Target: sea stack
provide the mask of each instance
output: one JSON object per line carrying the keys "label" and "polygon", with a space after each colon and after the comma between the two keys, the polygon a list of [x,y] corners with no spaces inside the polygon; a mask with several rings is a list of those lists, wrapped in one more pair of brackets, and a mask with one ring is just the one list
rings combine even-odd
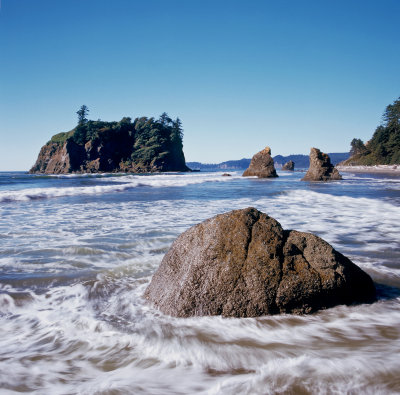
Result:
{"label": "sea stack", "polygon": [[82,120],[72,131],[59,133],[53,136],[41,149],[36,162],[29,173],[61,174],[78,173],[118,172],[140,173],[190,171],[185,162],[182,139],[183,133],[180,120],[172,121],[165,112],[158,120],[145,117],[137,118],[133,121],[128,117],[124,117],[118,122],[113,122]]}
{"label": "sea stack", "polygon": [[310,155],[309,154],[310,161],[310,165],[308,170],[302,181],[322,181],[341,180],[342,178],[337,169],[331,164],[330,157],[316,148],[311,148]]}
{"label": "sea stack", "polygon": [[249,167],[245,171],[242,176],[246,177],[251,176],[256,176],[259,178],[269,178],[278,177],[274,166],[274,162],[271,156],[271,148],[268,147],[254,155],[250,163]]}
{"label": "sea stack", "polygon": [[289,161],[285,163],[282,167],[282,170],[290,171],[294,171],[294,169],[295,163],[291,160],[289,160]]}
{"label": "sea stack", "polygon": [[190,228],[177,238],[163,259],[144,295],[149,302],[164,313],[172,316],[181,317],[221,315],[227,317],[251,317],[283,313],[303,314],[313,312],[340,304],[367,303],[375,301],[375,287],[370,276],[322,239],[312,234],[283,229],[279,222],[254,208],[247,208],[218,215]]}

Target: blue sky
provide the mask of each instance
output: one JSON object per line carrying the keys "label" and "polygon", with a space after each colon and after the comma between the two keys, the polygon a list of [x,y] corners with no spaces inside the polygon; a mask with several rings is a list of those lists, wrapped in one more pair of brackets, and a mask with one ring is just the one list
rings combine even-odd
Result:
{"label": "blue sky", "polygon": [[165,111],[172,117],[180,116],[184,129],[184,150],[187,161],[217,162],[249,157],[269,144],[273,154],[309,153],[310,147],[315,146],[326,152],[346,152],[353,137],[368,140],[379,123],[385,107],[400,96],[400,44],[398,30],[399,0],[364,1],[304,1],[140,0],[1,0],[0,25],[0,170],[28,170],[34,163],[41,146],[55,133],[72,129],[77,123],[76,111],[84,103],[90,108],[90,119],[118,120],[125,116],[157,116]]}

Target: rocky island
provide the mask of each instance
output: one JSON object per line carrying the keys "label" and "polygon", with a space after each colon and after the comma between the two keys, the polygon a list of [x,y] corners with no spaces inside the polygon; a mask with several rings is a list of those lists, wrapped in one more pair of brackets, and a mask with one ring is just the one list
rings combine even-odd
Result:
{"label": "rocky island", "polygon": [[285,163],[282,167],[282,170],[289,171],[294,171],[295,163],[291,160],[289,160],[289,161]]}
{"label": "rocky island", "polygon": [[165,314],[180,317],[215,315],[230,317],[250,317],[283,313],[309,313],[340,304],[367,303],[375,301],[375,287],[371,278],[357,266],[322,239],[312,234],[283,229],[279,222],[254,208],[247,208],[218,215],[190,228],[176,239],[162,261],[144,295],[146,299]]}
{"label": "rocky island", "polygon": [[271,150],[268,146],[266,148],[254,155],[251,161],[249,166],[241,176],[247,177],[252,176],[256,176],[259,178],[271,178],[278,177],[274,165],[274,161],[271,155]]}
{"label": "rocky island", "polygon": [[306,174],[302,179],[302,181],[326,181],[341,180],[342,178],[337,169],[331,163],[329,155],[320,151],[319,149],[315,148],[311,148],[310,155],[310,166]]}
{"label": "rocky island", "polygon": [[29,173],[63,174],[69,173],[124,172],[141,173],[179,171],[190,171],[185,162],[182,143],[183,133],[180,119],[173,120],[165,113],[158,119],[143,117],[137,118],[132,122],[131,118],[125,117],[118,122],[93,121],[86,119],[87,107],[83,105],[78,112],[79,122],[77,126],[69,132],[56,134],[41,149],[36,162]]}

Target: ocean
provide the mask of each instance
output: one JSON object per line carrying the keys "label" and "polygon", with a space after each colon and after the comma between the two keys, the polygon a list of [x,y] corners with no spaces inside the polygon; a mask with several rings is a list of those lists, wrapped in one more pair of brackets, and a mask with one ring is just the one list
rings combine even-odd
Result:
{"label": "ocean", "polygon": [[[241,172],[231,172],[232,177],[222,177],[222,172],[142,175],[110,174],[44,176],[16,172],[0,173],[0,394],[26,393],[43,394],[389,394],[400,392],[400,177],[396,175],[343,173],[343,181],[327,183],[300,182],[303,172],[278,172],[280,178],[265,180],[241,177]],[[219,213],[250,206],[254,207],[278,220],[284,228],[312,232],[323,238],[371,275],[377,287],[378,301],[370,305],[340,306],[306,316],[285,315],[242,319],[215,317],[180,319],[166,316],[145,303],[142,294],[174,239],[191,226]]]}

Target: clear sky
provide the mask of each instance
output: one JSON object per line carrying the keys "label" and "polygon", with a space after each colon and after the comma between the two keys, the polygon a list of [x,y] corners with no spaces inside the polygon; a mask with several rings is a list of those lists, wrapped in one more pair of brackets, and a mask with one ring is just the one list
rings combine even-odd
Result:
{"label": "clear sky", "polygon": [[90,108],[89,119],[119,120],[124,116],[158,116],[165,111],[172,117],[181,117],[184,129],[184,150],[187,161],[217,162],[250,157],[269,144],[273,154],[309,153],[310,147],[315,146],[326,152],[346,152],[353,137],[368,140],[379,123],[385,107],[400,96],[400,0],[314,0],[263,0],[24,0],[1,0],[0,23],[0,170],[28,170],[34,163],[41,146],[55,133],[71,130],[77,123],[76,112],[83,103]]}

